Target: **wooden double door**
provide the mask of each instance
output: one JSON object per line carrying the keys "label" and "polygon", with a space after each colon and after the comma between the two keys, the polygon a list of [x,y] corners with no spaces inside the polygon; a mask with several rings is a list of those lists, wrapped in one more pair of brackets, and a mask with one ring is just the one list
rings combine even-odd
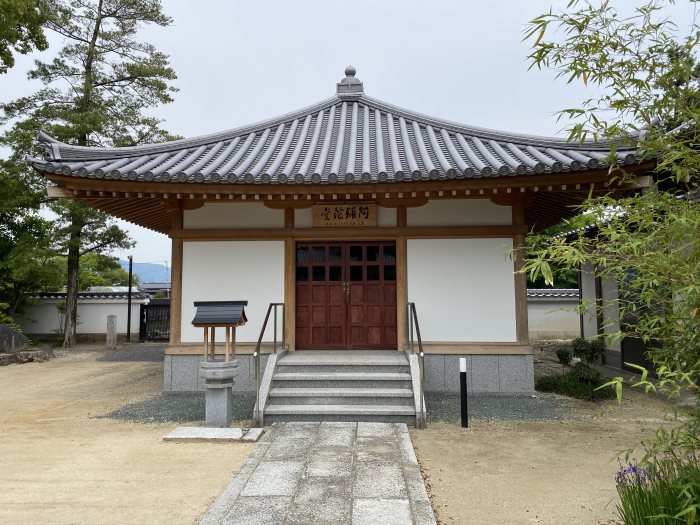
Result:
{"label": "wooden double door", "polygon": [[296,349],[397,349],[397,332],[396,247],[394,242],[337,242],[333,243],[297,243],[296,248]]}

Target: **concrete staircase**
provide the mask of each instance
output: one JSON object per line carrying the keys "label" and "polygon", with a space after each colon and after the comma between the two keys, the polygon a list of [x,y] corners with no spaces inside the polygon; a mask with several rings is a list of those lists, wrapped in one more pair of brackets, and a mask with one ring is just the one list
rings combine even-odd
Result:
{"label": "concrete staircase", "polygon": [[272,381],[264,411],[264,423],[295,421],[354,421],[399,422],[414,425],[416,421],[416,411],[409,362],[404,352],[392,351],[295,351],[284,355],[277,363],[272,374]]}

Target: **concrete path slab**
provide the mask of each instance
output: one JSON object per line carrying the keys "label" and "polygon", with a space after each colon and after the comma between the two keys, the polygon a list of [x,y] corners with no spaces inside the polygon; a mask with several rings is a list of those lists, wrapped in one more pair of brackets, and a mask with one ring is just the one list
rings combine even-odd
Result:
{"label": "concrete path slab", "polygon": [[241,469],[200,521],[200,525],[378,525],[435,525],[435,519],[405,424],[336,422],[298,423],[278,423],[262,438]]}
{"label": "concrete path slab", "polygon": [[234,442],[238,441],[249,442],[253,442],[258,441],[263,432],[263,428],[225,428],[203,427],[178,427],[162,438],[164,441],[187,442]]}

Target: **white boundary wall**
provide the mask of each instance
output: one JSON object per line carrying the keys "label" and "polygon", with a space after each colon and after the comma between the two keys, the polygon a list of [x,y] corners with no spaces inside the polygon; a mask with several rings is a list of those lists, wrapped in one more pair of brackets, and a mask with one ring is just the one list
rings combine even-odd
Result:
{"label": "white boundary wall", "polygon": [[512,248],[512,239],[424,239],[408,240],[408,299],[416,303],[423,341],[467,342],[516,342],[514,274],[514,265],[507,255]]}
{"label": "white boundary wall", "polygon": [[578,297],[528,297],[528,315],[529,335],[531,340],[542,339],[564,339],[580,337],[581,333],[580,315],[575,311],[579,302]]}
{"label": "white boundary wall", "polygon": [[[125,334],[127,330],[127,299],[79,299],[77,311],[78,319],[77,334],[105,334],[107,326],[107,315],[117,315],[117,334]],[[39,304],[27,310],[20,320],[20,326],[23,332],[28,334],[43,335],[55,334],[62,330],[61,324],[63,317],[59,312],[58,306],[64,303],[64,299],[47,298],[49,299],[38,299]],[[140,305],[145,300],[132,298],[131,327],[132,341],[136,338],[139,332],[139,323]]]}
{"label": "white boundary wall", "polygon": [[[274,302],[284,302],[284,241],[223,241],[219,242],[183,242],[181,339],[183,343],[198,343],[203,341],[203,329],[192,327],[191,322],[195,314],[194,301],[248,300],[249,304],[245,310],[249,323],[237,329],[237,340],[243,342],[253,342],[257,340],[269,303]],[[216,335],[218,342],[224,342],[224,332],[221,328]],[[270,323],[267,340],[271,340],[272,328]]]}

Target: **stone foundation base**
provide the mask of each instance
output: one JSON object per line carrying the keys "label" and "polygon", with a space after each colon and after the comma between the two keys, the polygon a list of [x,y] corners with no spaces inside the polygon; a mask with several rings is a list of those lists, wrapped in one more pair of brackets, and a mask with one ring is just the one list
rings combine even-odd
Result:
{"label": "stone foundation base", "polygon": [[[164,355],[164,390],[173,392],[204,391],[205,387],[204,379],[199,377],[199,363],[204,360],[202,355]],[[255,379],[252,355],[237,355],[236,359],[238,363],[238,374],[233,386],[233,391],[244,392],[255,392]],[[261,355],[260,364],[260,374],[261,381],[267,361],[267,355]]]}
{"label": "stone foundation base", "polygon": [[[467,363],[467,378],[469,392],[473,394],[532,394],[534,390],[534,370],[533,355],[466,355]],[[202,355],[166,355],[164,363],[164,389],[171,392],[204,390],[204,380],[198,377],[199,364],[202,359]],[[430,354],[425,356],[425,391],[454,392],[459,391],[459,355]],[[255,392],[255,380],[252,355],[236,355],[239,365],[239,373],[233,387],[234,392]],[[261,381],[267,361],[267,355],[261,355]]]}
{"label": "stone foundation base", "polygon": [[534,390],[534,363],[532,355],[425,355],[425,390],[440,392],[458,392],[460,387],[459,382],[459,357],[467,357],[467,386],[470,394],[532,394]]}

